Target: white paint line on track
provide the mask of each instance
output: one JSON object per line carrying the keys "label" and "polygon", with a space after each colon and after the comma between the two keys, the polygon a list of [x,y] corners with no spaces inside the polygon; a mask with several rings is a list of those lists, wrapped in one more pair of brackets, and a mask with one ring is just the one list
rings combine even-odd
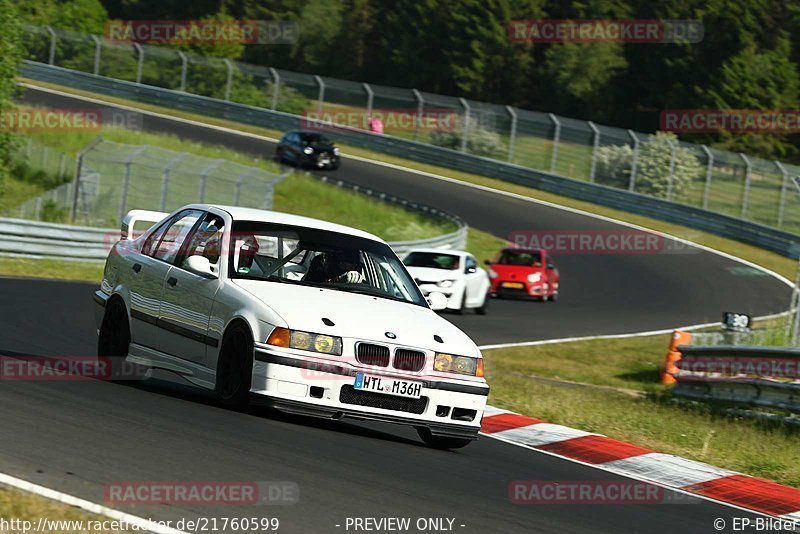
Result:
{"label": "white paint line on track", "polygon": [[[71,506],[77,507],[91,513],[108,517],[156,534],[189,534],[183,531],[166,526],[159,523],[123,512],[54,490],[2,473],[0,473],[0,484],[8,486]],[[59,519],[52,519],[53,523]]]}

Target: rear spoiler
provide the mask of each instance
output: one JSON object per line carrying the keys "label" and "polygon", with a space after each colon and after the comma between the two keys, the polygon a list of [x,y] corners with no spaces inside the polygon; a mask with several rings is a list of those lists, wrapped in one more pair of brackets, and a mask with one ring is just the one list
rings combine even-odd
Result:
{"label": "rear spoiler", "polygon": [[134,230],[137,223],[144,222],[150,223],[148,229],[157,223],[169,216],[169,213],[145,210],[130,210],[123,218],[121,224],[121,240],[128,240],[134,239],[139,236],[135,234]]}

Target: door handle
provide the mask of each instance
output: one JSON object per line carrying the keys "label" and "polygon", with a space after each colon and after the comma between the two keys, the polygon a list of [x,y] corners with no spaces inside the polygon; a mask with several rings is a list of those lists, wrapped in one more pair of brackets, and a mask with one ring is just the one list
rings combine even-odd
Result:
{"label": "door handle", "polygon": [[173,277],[170,277],[167,281],[168,284],[173,287],[177,285],[178,281],[177,278]]}
{"label": "door handle", "polygon": [[140,272],[142,267],[141,265],[142,264],[136,263],[132,266],[133,271],[137,273],[139,273]]}

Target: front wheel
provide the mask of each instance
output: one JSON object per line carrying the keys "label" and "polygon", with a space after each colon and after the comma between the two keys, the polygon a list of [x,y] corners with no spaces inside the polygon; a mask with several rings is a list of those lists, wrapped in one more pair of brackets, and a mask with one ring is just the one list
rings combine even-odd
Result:
{"label": "front wheel", "polygon": [[486,315],[488,312],[490,297],[491,296],[487,293],[481,306],[477,308],[475,310],[477,314],[482,315]]}
{"label": "front wheel", "polygon": [[121,382],[126,380],[137,381],[145,377],[147,369],[137,365],[127,364],[126,359],[128,355],[131,341],[131,337],[126,306],[120,299],[114,298],[108,302],[98,336],[97,355],[101,361],[106,361],[110,364],[110,368],[107,380],[114,382]]}
{"label": "front wheel", "polygon": [[474,440],[463,438],[459,438],[439,436],[433,435],[428,428],[423,427],[416,429],[420,437],[425,444],[433,448],[440,449],[455,449],[462,448],[470,444]]}
{"label": "front wheel", "polygon": [[217,395],[224,406],[232,408],[241,408],[247,405],[251,386],[253,361],[253,342],[249,332],[243,325],[234,325],[226,333],[223,338],[217,367],[216,388]]}

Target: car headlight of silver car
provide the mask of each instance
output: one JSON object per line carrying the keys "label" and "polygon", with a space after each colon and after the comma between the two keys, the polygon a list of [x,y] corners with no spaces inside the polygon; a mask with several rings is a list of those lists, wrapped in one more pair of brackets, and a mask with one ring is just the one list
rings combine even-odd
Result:
{"label": "car headlight of silver car", "polygon": [[483,359],[463,356],[459,356],[445,353],[436,353],[434,360],[434,369],[435,371],[474,376],[480,377],[484,377],[484,366]]}
{"label": "car headlight of silver car", "polygon": [[340,337],[289,329],[280,327],[276,327],[270,335],[267,341],[267,344],[280,347],[289,348],[339,356],[342,354],[342,338]]}

